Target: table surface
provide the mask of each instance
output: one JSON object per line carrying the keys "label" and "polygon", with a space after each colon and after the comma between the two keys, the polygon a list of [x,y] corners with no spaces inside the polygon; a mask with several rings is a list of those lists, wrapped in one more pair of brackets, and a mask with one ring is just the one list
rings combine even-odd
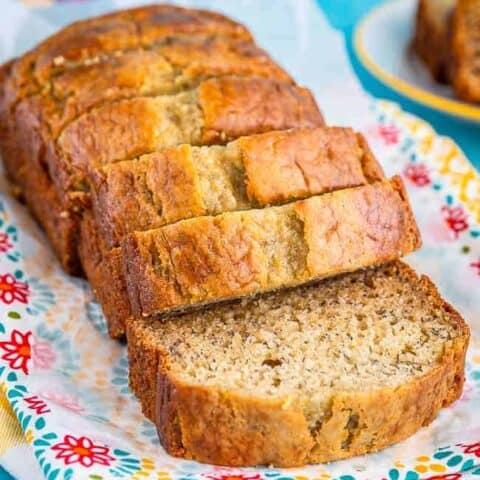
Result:
{"label": "table surface", "polygon": [[480,171],[480,128],[478,124],[468,123],[440,113],[416,103],[397,93],[383,84],[365,70],[356,57],[354,52],[352,38],[358,21],[373,8],[386,0],[317,0],[332,26],[344,34],[345,40],[350,61],[357,76],[365,89],[375,97],[388,99],[400,104],[403,109],[424,119],[434,127],[438,133],[453,138],[464,151],[471,162]]}

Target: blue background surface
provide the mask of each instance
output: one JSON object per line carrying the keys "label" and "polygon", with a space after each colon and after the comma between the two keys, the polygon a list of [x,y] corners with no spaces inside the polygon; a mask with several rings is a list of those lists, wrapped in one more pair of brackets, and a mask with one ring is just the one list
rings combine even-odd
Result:
{"label": "blue background surface", "polygon": [[353,35],[357,22],[374,7],[384,2],[386,0],[316,0],[326,15],[332,26],[343,33],[345,38],[349,57],[353,67],[364,88],[373,95],[379,98],[384,98],[401,104],[403,109],[415,114],[429,122],[440,134],[452,137],[464,151],[476,168],[480,171],[480,125],[459,120],[447,115],[442,114],[410,100],[394,91],[380,82],[367,71],[356,58],[353,47]]}

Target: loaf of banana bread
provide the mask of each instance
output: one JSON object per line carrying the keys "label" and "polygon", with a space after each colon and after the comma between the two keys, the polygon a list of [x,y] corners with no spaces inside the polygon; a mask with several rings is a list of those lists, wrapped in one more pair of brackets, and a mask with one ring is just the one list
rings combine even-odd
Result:
{"label": "loaf of banana bread", "polygon": [[461,391],[468,330],[456,312],[441,300],[433,286],[399,262],[326,280],[321,278],[387,263],[420,247],[420,236],[400,177],[387,180],[363,137],[348,128],[327,127],[310,91],[301,87],[256,44],[246,28],[216,13],[160,5],[124,11],[73,24],[0,69],[0,148],[8,174],[46,232],[65,269],[77,273],[82,267],[104,312],[111,337],[128,336],[131,385],[146,415],[156,422],[161,441],[171,455],[227,465],[273,464],[284,467],[339,459],[379,449],[404,438],[432,420],[440,408],[456,399]]}

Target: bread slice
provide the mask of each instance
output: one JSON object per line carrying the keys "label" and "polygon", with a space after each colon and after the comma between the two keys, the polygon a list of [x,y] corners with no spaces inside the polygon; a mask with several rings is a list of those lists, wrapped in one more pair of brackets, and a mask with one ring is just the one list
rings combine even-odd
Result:
{"label": "bread slice", "polygon": [[414,41],[414,47],[416,52],[425,63],[429,69],[434,79],[440,82],[447,82],[449,74],[450,64],[450,32],[452,15],[456,4],[456,0],[420,0],[418,7],[416,19],[416,27]]}
{"label": "bread slice", "polygon": [[337,191],[280,206],[201,217],[185,220],[154,230],[131,233],[122,243],[126,278],[131,306],[134,316],[148,316],[188,307],[300,284],[320,278],[377,264],[398,258],[420,247],[420,237],[400,177],[395,177],[390,181],[386,180],[359,187]]}
{"label": "bread slice", "polygon": [[147,155],[135,160],[109,164],[93,173],[91,187],[93,209],[102,234],[108,248],[116,247],[128,233],[152,229],[187,218],[206,215],[214,215],[229,211],[243,210],[291,201],[339,189],[363,185],[384,178],[382,170],[362,136],[347,128],[321,127],[317,128],[277,131],[241,138],[225,146],[199,147],[184,145]]}
{"label": "bread slice", "polygon": [[131,159],[141,155],[184,143],[196,145],[222,144],[241,136],[296,127],[314,127],[323,125],[323,119],[309,90],[271,79],[252,77],[223,77],[202,82],[197,89],[171,96],[143,97],[111,103],[89,112],[68,125],[59,137],[56,148],[46,156],[52,177],[61,191],[84,190],[87,172],[109,163]]}
{"label": "bread slice", "polygon": [[313,285],[223,305],[198,313],[161,321],[131,319],[127,329],[131,386],[141,403],[145,415],[156,423],[161,442],[169,454],[208,463],[234,466],[267,465],[290,467],[311,463],[326,462],[376,451],[406,438],[433,421],[439,410],[459,398],[463,387],[465,354],[470,331],[457,312],[441,299],[433,284],[425,277],[419,277],[406,265],[396,262],[376,269],[348,274]]}
{"label": "bread slice", "polygon": [[480,0],[458,0],[453,21],[452,50],[453,65],[452,74],[452,84],[458,97],[466,101],[478,103],[480,100]]}

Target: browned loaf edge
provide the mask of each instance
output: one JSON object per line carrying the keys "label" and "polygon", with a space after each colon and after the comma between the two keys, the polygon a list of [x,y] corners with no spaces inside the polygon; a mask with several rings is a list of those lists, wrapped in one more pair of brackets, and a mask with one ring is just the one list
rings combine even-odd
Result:
{"label": "browned loaf edge", "polygon": [[330,127],[277,131],[240,138],[224,147],[201,148],[184,145],[147,155],[135,160],[110,164],[92,174],[91,192],[93,212],[106,244],[109,248],[116,247],[128,233],[156,228],[188,218],[283,203],[339,189],[358,186],[384,178],[382,170],[362,136],[348,128]]}
{"label": "browned loaf edge", "polygon": [[[64,269],[69,272],[78,274],[81,270],[76,251],[76,227],[78,220],[73,213],[64,210],[58,195],[45,170],[35,163],[30,161],[26,166],[21,162],[24,144],[16,142],[9,133],[11,126],[7,110],[3,108],[4,102],[4,89],[0,88],[0,147],[3,161],[7,175],[12,183],[16,196],[20,196],[28,205],[32,213],[39,223],[43,227],[52,246]],[[0,85],[4,85],[5,78],[10,74],[13,62],[9,62],[0,68]]]}
{"label": "browned loaf edge", "polygon": [[122,243],[126,279],[131,306],[135,316],[155,315],[169,310],[207,303],[300,284],[320,278],[374,265],[398,258],[418,248],[421,244],[420,237],[401,179],[395,177],[390,180],[313,197],[282,206],[244,212],[231,212],[213,217],[200,217],[179,222],[155,230],[131,233]]}
{"label": "browned loaf edge", "polygon": [[432,0],[420,0],[417,12],[415,34],[413,44],[416,52],[425,63],[431,74],[437,81],[446,83],[449,77],[450,63],[450,41],[451,19],[453,12],[453,1],[451,10],[444,19],[440,19],[439,13],[434,10],[432,4]]}
{"label": "browned loaf edge", "polygon": [[[209,463],[224,465],[249,465],[270,464],[286,467],[330,461],[376,451],[407,438],[423,426],[432,422],[441,408],[449,405],[461,395],[464,379],[464,364],[469,335],[468,328],[458,313],[440,297],[436,288],[426,276],[418,277],[412,269],[398,261],[381,269],[390,269],[393,275],[400,275],[428,297],[428,301],[441,310],[448,312],[462,333],[444,353],[437,366],[427,374],[395,388],[387,388],[368,394],[338,394],[333,398],[329,417],[315,433],[309,430],[304,413],[287,404],[284,400],[270,401],[240,395],[233,392],[182,383],[170,372],[168,353],[155,346],[139,322],[129,321],[127,327],[131,387],[140,400],[144,414],[156,423],[162,444],[170,454]],[[357,411],[362,430],[352,438],[348,449],[342,448],[342,442],[348,432],[348,414]],[[321,283],[307,288],[321,288]]]}
{"label": "browned loaf edge", "polygon": [[453,33],[451,42],[453,66],[452,79],[453,86],[458,97],[466,101],[478,103],[480,100],[480,39],[479,35],[480,27],[480,0],[458,0],[453,19]]}

